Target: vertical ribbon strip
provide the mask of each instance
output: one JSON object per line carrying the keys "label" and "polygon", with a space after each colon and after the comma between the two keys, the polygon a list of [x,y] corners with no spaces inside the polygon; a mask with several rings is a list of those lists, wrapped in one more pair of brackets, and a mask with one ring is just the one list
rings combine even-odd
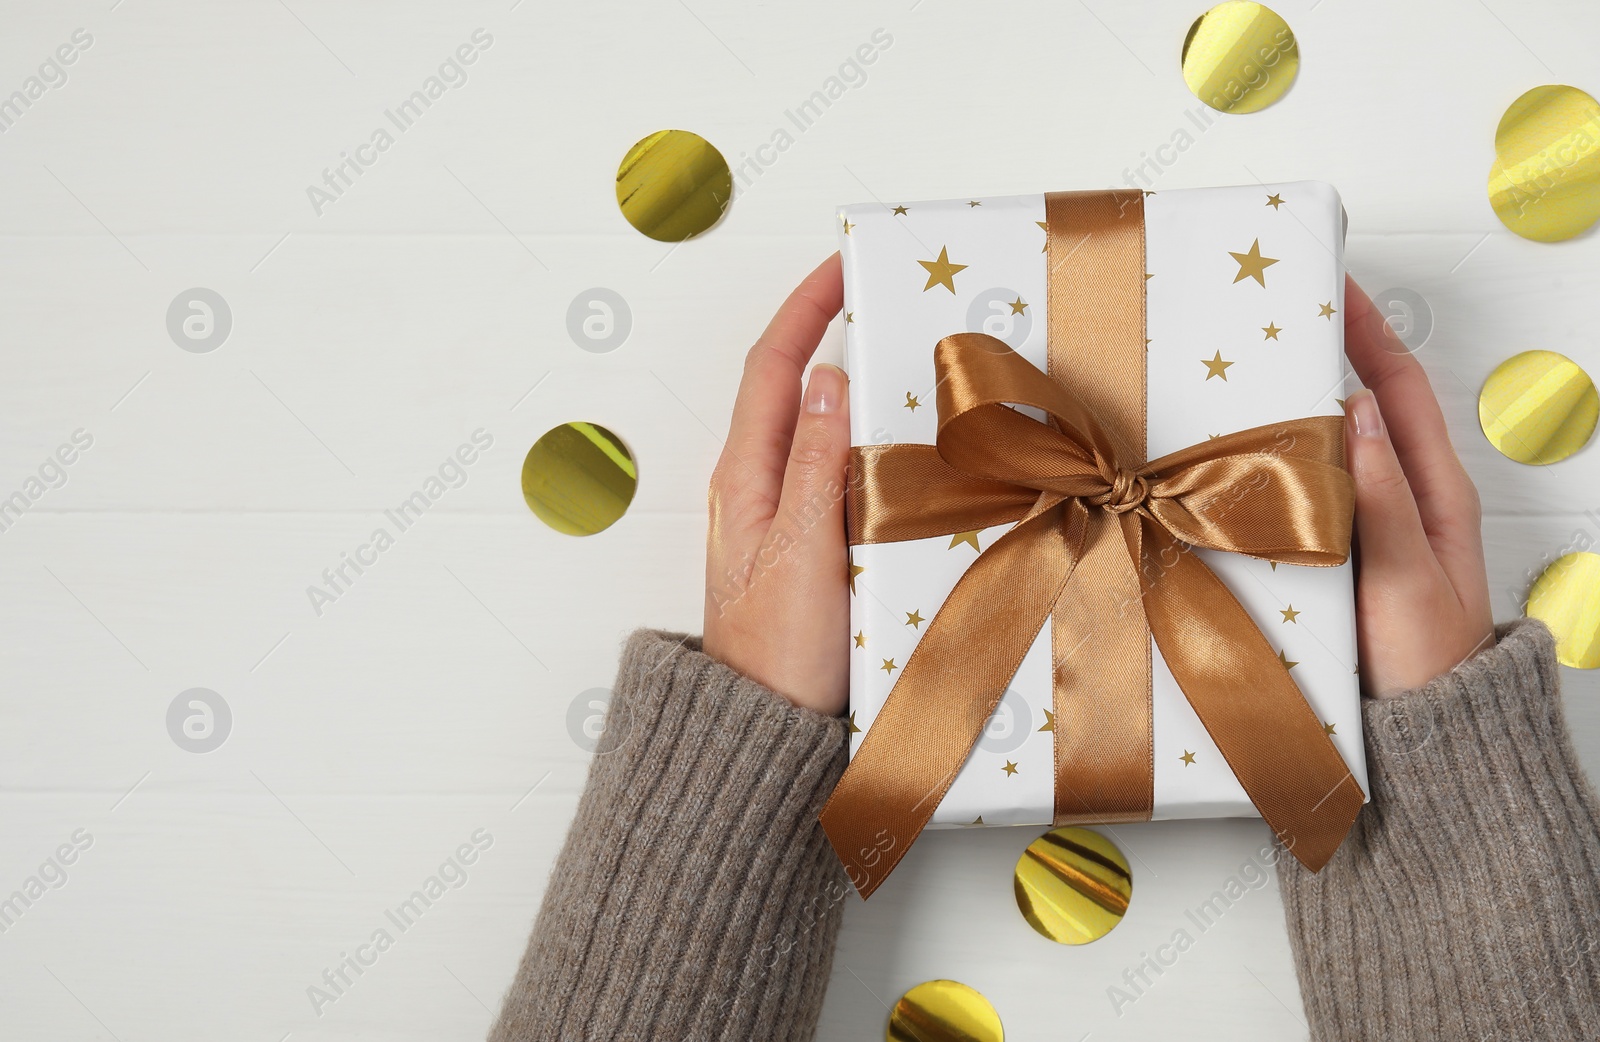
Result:
{"label": "vertical ribbon strip", "polygon": [[[1153,744],[1150,635],[1144,624],[1138,575],[1128,565],[1139,529],[1114,506],[1094,513],[1075,581],[1062,591],[1051,611],[1054,716],[1055,825],[1148,820],[1153,810]],[[1047,371],[1059,382],[1070,387],[1104,429],[1117,459],[1141,464],[1146,457],[1146,342],[1144,196],[1138,189],[1048,194],[1046,200],[1048,322]],[[1104,624],[1107,619],[1131,620],[1131,624]],[[1104,712],[1106,703],[1119,708],[1115,715]]]}
{"label": "vertical ribbon strip", "polygon": [[[850,544],[909,540],[1015,523],[967,569],[927,628],[820,818],[857,891],[869,897],[919,835],[967,758],[1034,639],[1051,622],[1056,759],[1055,819],[1058,823],[1148,819],[1152,806],[1150,639],[1258,810],[1298,859],[1315,870],[1329,859],[1361,809],[1363,794],[1287,671],[1236,599],[1190,549],[1198,546],[1299,565],[1336,566],[1348,556],[1353,504],[1339,417],[1307,417],[1229,434],[1146,463],[1142,194],[1115,191],[1047,195],[1050,376],[992,337],[972,332],[949,335],[936,346],[938,444],[855,447],[847,505]],[[1038,408],[1048,421],[1036,421],[1012,405]]]}

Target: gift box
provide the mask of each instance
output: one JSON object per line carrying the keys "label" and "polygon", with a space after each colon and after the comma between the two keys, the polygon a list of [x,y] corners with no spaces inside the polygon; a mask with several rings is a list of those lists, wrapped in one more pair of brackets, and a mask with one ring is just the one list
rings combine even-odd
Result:
{"label": "gift box", "polygon": [[[1346,558],[1351,502],[1342,467],[1344,216],[1337,193],[1325,183],[1302,182],[1193,190],[1097,192],[846,206],[838,212],[852,432],[850,770],[822,819],[859,889],[867,895],[923,828],[1264,815],[1301,860],[1318,867],[1343,835],[1366,793],[1358,691],[1352,569]],[[894,699],[895,722],[873,738]]]}

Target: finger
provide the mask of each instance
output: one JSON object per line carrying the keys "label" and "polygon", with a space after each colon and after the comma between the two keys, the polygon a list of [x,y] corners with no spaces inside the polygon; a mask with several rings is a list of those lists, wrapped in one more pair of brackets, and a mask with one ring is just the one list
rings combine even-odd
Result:
{"label": "finger", "polygon": [[1354,281],[1346,278],[1346,352],[1363,385],[1372,390],[1387,422],[1387,434],[1408,481],[1423,528],[1447,573],[1463,596],[1476,595],[1480,585],[1486,598],[1477,491],[1452,447],[1444,417],[1422,366],[1388,327],[1383,315]]}
{"label": "finger", "polygon": [[789,454],[777,516],[771,528],[766,551],[767,557],[780,552],[792,565],[785,573],[820,584],[834,583],[843,597],[846,559],[844,509],[845,478],[850,445],[846,376],[839,368],[824,363],[813,368]]}
{"label": "finger", "polygon": [[843,288],[839,254],[835,253],[815,269],[787,298],[747,356],[727,439],[718,469],[730,494],[754,497],[774,508],[778,502],[800,402],[801,380],[805,368],[833,317],[842,307]]}
{"label": "finger", "polygon": [[1449,584],[1427,540],[1417,505],[1384,423],[1384,415],[1374,394],[1364,388],[1347,399],[1346,440],[1347,462],[1354,480],[1356,532],[1360,547],[1362,582],[1383,589],[1427,587],[1430,583]]}

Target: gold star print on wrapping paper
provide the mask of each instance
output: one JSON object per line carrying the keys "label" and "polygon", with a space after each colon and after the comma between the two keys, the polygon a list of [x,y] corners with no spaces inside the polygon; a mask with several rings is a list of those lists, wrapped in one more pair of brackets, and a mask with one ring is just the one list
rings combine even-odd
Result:
{"label": "gold star print on wrapping paper", "polygon": [[1015,776],[1018,772],[1018,767],[1017,763],[1008,760],[1002,769],[1007,776]]}
{"label": "gold star print on wrapping paper", "polygon": [[918,260],[918,264],[926,269],[928,278],[923,290],[925,292],[937,286],[943,286],[955,295],[954,276],[965,269],[967,265],[953,263],[949,260],[947,248],[942,246],[939,257],[932,261]]}
{"label": "gold star print on wrapping paper", "polygon": [[982,553],[978,540],[979,530],[974,530],[954,534],[947,549],[953,549],[959,545],[964,544],[970,545],[974,551]]}
{"label": "gold star print on wrapping paper", "polygon": [[855,718],[856,714],[853,712],[849,714],[847,722],[849,734],[861,733],[861,729],[857,726]]}
{"label": "gold star print on wrapping paper", "polygon": [[1289,604],[1287,608],[1280,610],[1284,623],[1297,623],[1297,617],[1301,612],[1294,610],[1292,604]]}
{"label": "gold star print on wrapping paper", "polygon": [[1332,305],[1331,300],[1329,302],[1319,305],[1319,317],[1327,318],[1331,321],[1332,316],[1338,312]]}
{"label": "gold star print on wrapping paper", "polygon": [[1294,660],[1288,660],[1284,651],[1279,651],[1278,658],[1286,670],[1291,670],[1300,663]]}
{"label": "gold star print on wrapping paper", "polygon": [[1232,282],[1237,283],[1247,278],[1253,278],[1260,286],[1265,287],[1265,268],[1280,262],[1277,258],[1266,257],[1261,254],[1259,239],[1252,242],[1249,252],[1243,253],[1229,251],[1230,256],[1239,264],[1239,270]]}
{"label": "gold star print on wrapping paper", "polygon": [[1025,310],[1028,305],[1019,297],[1008,305],[1011,309],[1011,314],[1024,314]]}
{"label": "gold star print on wrapping paper", "polygon": [[1200,359],[1207,368],[1207,381],[1214,377],[1220,377],[1225,381],[1227,380],[1226,369],[1236,363],[1229,361],[1221,360],[1220,351],[1216,351],[1212,360]]}
{"label": "gold star print on wrapping paper", "polygon": [[899,216],[903,216],[908,214],[908,208],[902,205],[892,207],[893,214]]}
{"label": "gold star print on wrapping paper", "polygon": [[1047,722],[1038,729],[1039,732],[1054,732],[1054,715],[1052,710],[1043,710]]}
{"label": "gold star print on wrapping paper", "polygon": [[848,562],[849,580],[849,586],[852,594],[856,594],[856,587],[855,582],[856,578],[866,570],[865,566],[857,566],[852,560]]}
{"label": "gold star print on wrapping paper", "polygon": [[892,673],[897,667],[893,658],[882,660],[882,664],[879,668],[892,676]]}
{"label": "gold star print on wrapping paper", "polygon": [[850,223],[847,216],[843,220],[843,228],[844,234],[849,235],[856,225]]}
{"label": "gold star print on wrapping paper", "polygon": [[907,616],[905,625],[910,626],[915,629],[919,629],[921,621],[925,621],[918,611],[914,611],[906,613]]}
{"label": "gold star print on wrapping paper", "polygon": [[845,314],[845,320],[846,324],[853,324],[853,311],[847,311]]}
{"label": "gold star print on wrapping paper", "polygon": [[906,399],[902,406],[914,412],[921,404],[919,398],[908,391],[905,393]]}
{"label": "gold star print on wrapping paper", "polygon": [[1279,194],[1268,195],[1268,197],[1265,205],[1269,206],[1276,210],[1281,206],[1284,201]]}
{"label": "gold star print on wrapping paper", "polygon": [[1192,752],[1186,749],[1180,759],[1186,766],[1195,764],[1195,754]]}
{"label": "gold star print on wrapping paper", "polygon": [[1261,328],[1264,334],[1264,340],[1278,340],[1278,334],[1283,330],[1272,322],[1269,322],[1269,325]]}
{"label": "gold star print on wrapping paper", "polygon": [[865,648],[867,644],[867,639],[863,629],[857,633],[853,638],[855,648]]}
{"label": "gold star print on wrapping paper", "polygon": [[1322,725],[1325,736],[1332,737],[1336,736],[1335,724],[1331,723],[1325,723]]}

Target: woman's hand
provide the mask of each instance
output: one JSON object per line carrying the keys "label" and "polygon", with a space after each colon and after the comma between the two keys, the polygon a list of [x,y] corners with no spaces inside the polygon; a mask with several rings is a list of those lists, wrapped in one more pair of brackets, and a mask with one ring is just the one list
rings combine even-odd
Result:
{"label": "woman's hand", "polygon": [[1477,492],[1451,446],[1444,418],[1422,367],[1386,325],[1384,317],[1354,281],[1347,279],[1345,303],[1346,352],[1365,389],[1346,400],[1347,461],[1355,482],[1358,555],[1357,616],[1360,672],[1365,693],[1382,698],[1419,687],[1495,642],[1481,535],[1481,512]]}
{"label": "woman's hand", "polygon": [[843,289],[839,255],[835,254],[818,267],[786,300],[747,357],[727,441],[710,483],[704,653],[802,706],[829,715],[842,714],[847,700],[849,615],[844,524],[844,488],[850,437],[844,372],[831,365],[816,365],[802,397],[802,375],[826,328],[842,306]]}

